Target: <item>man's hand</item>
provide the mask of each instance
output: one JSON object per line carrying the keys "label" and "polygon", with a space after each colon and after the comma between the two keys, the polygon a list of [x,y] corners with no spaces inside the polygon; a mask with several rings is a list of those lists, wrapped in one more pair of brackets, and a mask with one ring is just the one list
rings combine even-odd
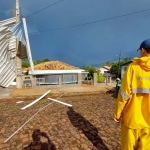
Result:
{"label": "man's hand", "polygon": [[114,121],[118,123],[120,123],[120,119],[118,119],[114,118]]}

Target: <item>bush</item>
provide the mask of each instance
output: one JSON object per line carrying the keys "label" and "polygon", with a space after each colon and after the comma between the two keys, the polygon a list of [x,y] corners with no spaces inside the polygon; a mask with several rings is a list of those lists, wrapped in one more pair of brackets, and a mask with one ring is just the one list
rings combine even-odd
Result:
{"label": "bush", "polygon": [[97,82],[100,83],[104,82],[105,78],[102,73],[99,73],[97,77]]}

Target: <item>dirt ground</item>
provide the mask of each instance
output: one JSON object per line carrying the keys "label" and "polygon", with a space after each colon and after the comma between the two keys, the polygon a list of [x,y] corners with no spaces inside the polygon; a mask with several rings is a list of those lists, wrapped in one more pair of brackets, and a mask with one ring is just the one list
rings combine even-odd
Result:
{"label": "dirt ground", "polygon": [[17,97],[15,98],[20,97],[20,98],[23,97],[29,97],[40,96],[47,92],[49,90],[51,90],[49,94],[49,95],[54,96],[58,94],[65,93],[66,96],[80,94],[80,95],[83,94],[101,93],[105,93],[108,90],[115,86],[115,84],[107,85],[103,84],[103,85],[94,86],[90,85],[74,86],[70,86],[54,88],[32,88],[20,89],[16,89],[12,92],[11,97]]}

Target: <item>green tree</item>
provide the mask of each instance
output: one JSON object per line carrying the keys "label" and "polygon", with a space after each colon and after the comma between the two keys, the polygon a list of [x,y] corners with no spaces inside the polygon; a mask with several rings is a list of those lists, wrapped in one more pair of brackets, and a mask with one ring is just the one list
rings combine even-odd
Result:
{"label": "green tree", "polygon": [[38,61],[33,60],[33,64],[36,65],[42,63],[42,61],[40,60],[36,60]]}
{"label": "green tree", "polygon": [[130,57],[125,57],[127,58],[124,58],[122,62],[124,63],[128,62],[132,60]]}
{"label": "green tree", "polygon": [[121,67],[119,67],[123,64],[128,62],[132,60],[130,57],[127,57],[122,60],[123,61],[118,62],[114,62],[111,67],[110,69],[110,73],[117,75],[115,76],[118,77],[116,76],[121,77]]}
{"label": "green tree", "polygon": [[114,62],[111,67],[110,69],[110,73],[115,74],[117,75],[118,71],[118,62]]}
{"label": "green tree", "polygon": [[91,66],[87,66],[82,68],[83,69],[87,72],[88,72],[87,79],[89,80],[93,79],[93,74],[95,73],[99,73],[99,72],[95,67]]}
{"label": "green tree", "polygon": [[47,62],[51,61],[47,58],[46,58],[41,61],[43,62]]}
{"label": "green tree", "polygon": [[[46,58],[42,60],[35,60],[37,61],[33,60],[33,64],[36,65],[41,63],[51,61],[47,58]],[[28,61],[24,60],[23,62],[22,60],[22,66],[23,68],[27,68],[31,66],[30,65]]]}
{"label": "green tree", "polygon": [[29,62],[25,61],[22,61],[22,68],[26,68],[30,67],[30,66]]}
{"label": "green tree", "polygon": [[112,66],[112,62],[108,62],[110,61],[106,62],[102,65],[105,66]]}

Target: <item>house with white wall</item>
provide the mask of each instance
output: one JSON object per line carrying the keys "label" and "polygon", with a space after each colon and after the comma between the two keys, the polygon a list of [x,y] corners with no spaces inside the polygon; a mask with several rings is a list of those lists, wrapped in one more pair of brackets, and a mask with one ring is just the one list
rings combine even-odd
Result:
{"label": "house with white wall", "polygon": [[104,66],[99,68],[100,72],[104,75],[109,72],[111,67],[107,66]]}

